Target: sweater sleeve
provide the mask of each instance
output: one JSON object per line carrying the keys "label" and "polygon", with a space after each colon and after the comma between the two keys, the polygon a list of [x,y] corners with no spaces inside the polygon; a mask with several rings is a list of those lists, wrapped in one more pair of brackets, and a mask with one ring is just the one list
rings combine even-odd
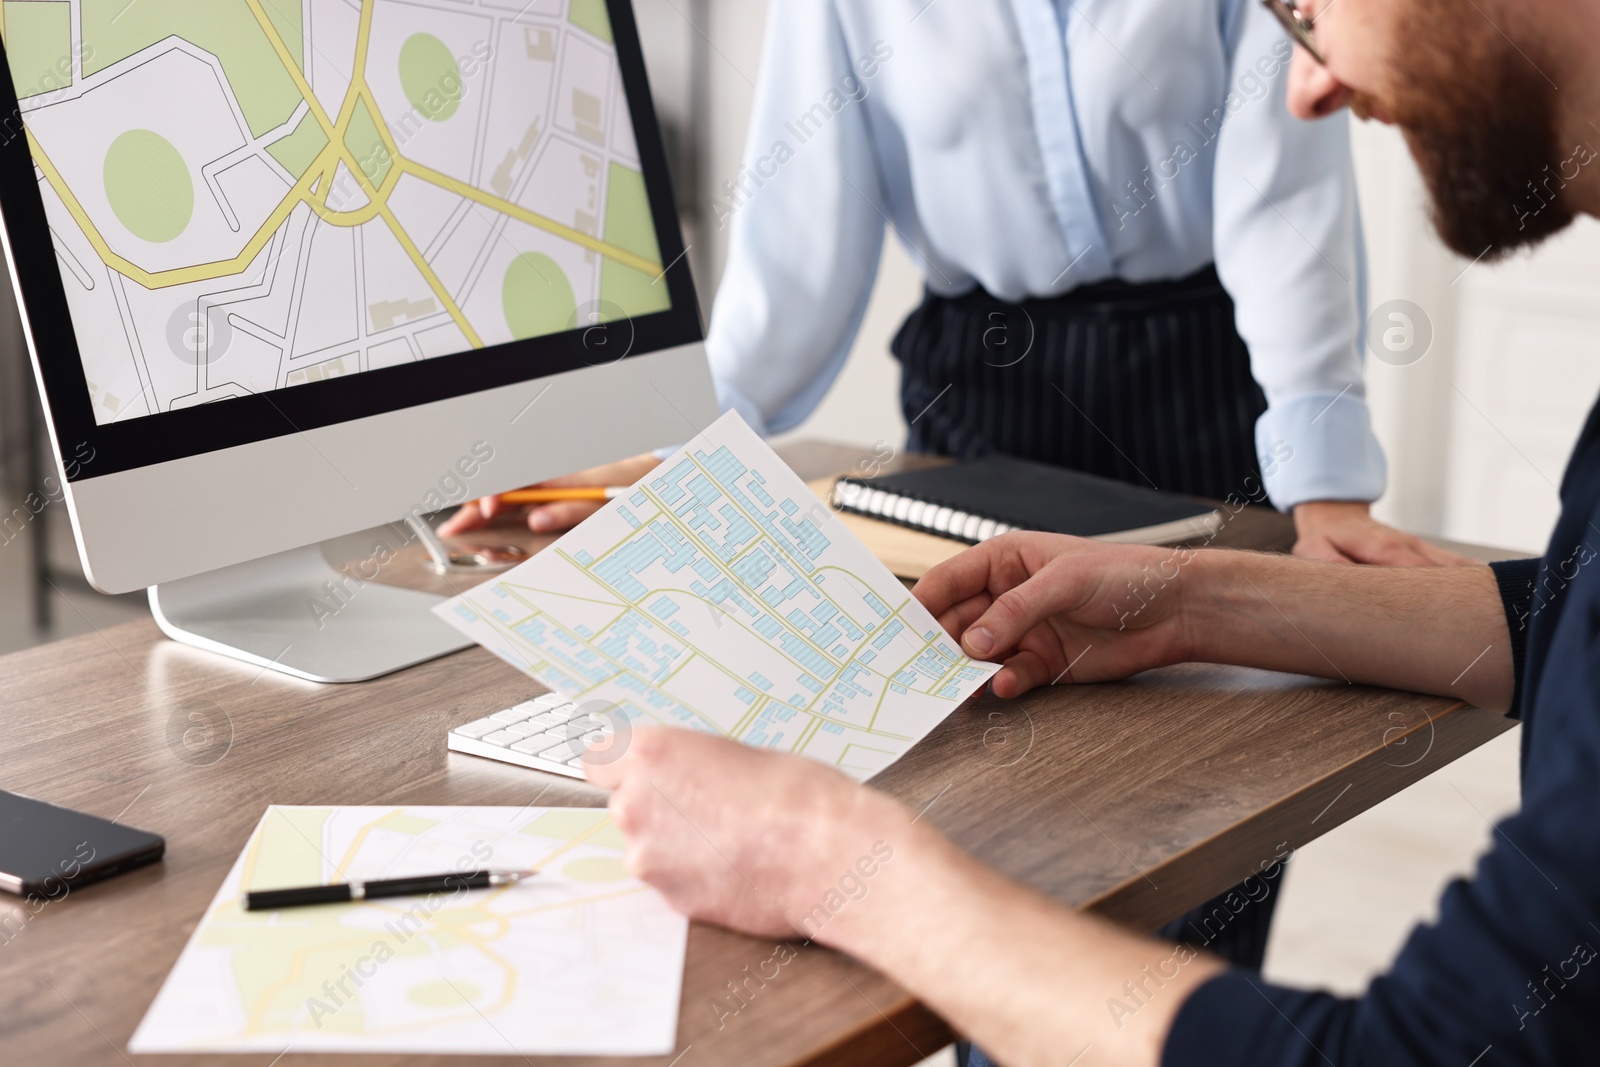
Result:
{"label": "sweater sleeve", "polygon": [[1520,718],[1528,632],[1527,624],[1531,614],[1534,589],[1541,563],[1540,559],[1522,559],[1491,564],[1503,603],[1510,636],[1514,670],[1514,692],[1510,715]]}
{"label": "sweater sleeve", "polygon": [[[1164,1067],[1224,1064],[1236,1067],[1455,1067],[1513,1064],[1541,1067],[1593,1062],[1600,1039],[1600,821],[1595,815],[1600,788],[1600,568],[1584,568],[1567,584],[1562,625],[1551,641],[1541,673],[1535,725],[1526,736],[1522,810],[1494,826],[1492,844],[1470,879],[1458,879],[1445,889],[1436,921],[1414,928],[1388,973],[1377,977],[1361,997],[1349,998],[1276,986],[1251,973],[1227,972],[1200,986],[1180,1008],[1164,1048]],[[1537,562],[1496,566],[1515,649],[1520,649]],[[1354,908],[1334,921],[1359,925],[1364,919]]]}

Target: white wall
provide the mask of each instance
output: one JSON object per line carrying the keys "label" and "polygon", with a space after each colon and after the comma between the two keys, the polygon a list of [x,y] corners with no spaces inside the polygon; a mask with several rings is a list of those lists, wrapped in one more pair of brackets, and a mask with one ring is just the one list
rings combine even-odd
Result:
{"label": "white wall", "polygon": [[[1433,331],[1432,347],[1421,360],[1402,366],[1368,357],[1370,401],[1391,468],[1390,492],[1377,508],[1380,517],[1412,530],[1532,552],[1542,549],[1558,509],[1556,494],[1565,458],[1600,387],[1600,269],[1600,224],[1587,221],[1535,253],[1498,266],[1472,265],[1446,251],[1428,227],[1421,182],[1398,133],[1380,126],[1355,124],[1353,139],[1369,254],[1370,307],[1397,299],[1411,301]],[[866,444],[904,441],[905,426],[898,407],[898,368],[888,353],[889,340],[920,295],[921,279],[892,236],[866,322],[841,378],[813,417],[789,436],[825,437]],[[706,36],[711,43],[712,115],[709,173],[712,188],[737,175],[759,64],[766,0],[711,0]],[[724,263],[725,235],[713,231],[699,237],[711,243],[712,278],[699,278],[702,287],[713,284]]]}

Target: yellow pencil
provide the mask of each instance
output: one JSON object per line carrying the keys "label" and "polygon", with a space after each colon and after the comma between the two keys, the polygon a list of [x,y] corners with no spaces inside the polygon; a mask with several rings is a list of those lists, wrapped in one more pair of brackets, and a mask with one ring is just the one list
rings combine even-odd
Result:
{"label": "yellow pencil", "polygon": [[499,499],[503,505],[520,506],[572,501],[588,501],[603,502],[622,495],[628,491],[627,487],[597,487],[584,487],[540,489],[526,489],[500,494]]}

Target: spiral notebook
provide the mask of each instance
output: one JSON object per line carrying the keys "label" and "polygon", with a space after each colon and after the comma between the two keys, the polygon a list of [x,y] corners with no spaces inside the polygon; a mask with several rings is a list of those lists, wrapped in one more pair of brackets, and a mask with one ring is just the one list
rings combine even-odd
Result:
{"label": "spiral notebook", "polygon": [[1222,513],[1206,505],[1178,495],[1011,457],[997,455],[954,465],[866,478],[846,477],[837,482],[834,501],[840,509],[936,535],[973,544],[1012,530],[1043,531],[1124,543],[1157,544],[1180,542],[1212,535],[1221,527]]}

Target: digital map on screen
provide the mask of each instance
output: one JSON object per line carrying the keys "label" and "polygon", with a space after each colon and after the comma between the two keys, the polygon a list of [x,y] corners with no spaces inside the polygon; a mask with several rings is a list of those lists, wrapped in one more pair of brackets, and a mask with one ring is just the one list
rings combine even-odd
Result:
{"label": "digital map on screen", "polygon": [[58,0],[5,0],[0,22],[98,424],[105,424],[664,311],[670,303],[605,0]]}

